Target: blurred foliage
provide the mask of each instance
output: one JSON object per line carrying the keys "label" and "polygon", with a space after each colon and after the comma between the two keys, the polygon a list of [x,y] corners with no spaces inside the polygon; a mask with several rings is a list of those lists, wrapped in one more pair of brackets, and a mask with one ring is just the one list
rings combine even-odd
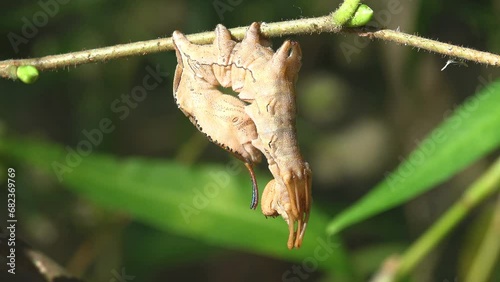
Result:
{"label": "blurred foliage", "polygon": [[500,120],[500,115],[498,111],[500,103],[500,81],[489,85],[476,95],[465,101],[461,107],[440,126],[430,133],[397,169],[392,174],[386,174],[386,178],[358,203],[354,205],[338,216],[329,224],[327,232],[333,234],[349,225],[356,223],[366,218],[405,202],[450,178],[459,171],[473,162],[500,147],[500,134],[497,130]]}
{"label": "blurred foliage", "polygon": [[[424,139],[467,99],[497,79],[500,70],[471,64],[467,67],[453,65],[440,72],[447,58],[388,43],[362,39],[352,35],[323,34],[294,36],[303,49],[303,64],[297,84],[299,117],[297,121],[300,146],[314,173],[314,209],[302,250],[286,250],[287,227],[281,218],[267,220],[257,211],[250,210],[250,182],[242,165],[236,166],[241,172],[230,175],[229,184],[186,224],[179,203],[193,203],[193,188],[201,189],[214,181],[209,175],[223,173],[233,161],[229,155],[204,139],[177,108],[172,99],[172,75],[165,78],[140,101],[119,112],[115,107],[128,105],[123,101],[153,68],[173,74],[177,59],[171,52],[43,73],[33,86],[0,79],[0,169],[15,166],[17,172],[18,236],[87,281],[112,281],[123,269],[137,281],[193,280],[214,281],[367,281],[390,255],[401,252],[434,222],[488,166],[498,154],[498,98],[477,106],[479,110],[462,118],[469,127],[459,131],[449,130],[449,141],[433,156],[432,169],[414,175],[413,185],[433,189],[419,196],[410,191],[374,199],[379,211],[392,208],[376,217],[373,209],[357,208],[366,219],[340,233],[341,238],[326,236],[327,223],[346,208],[355,208],[354,203],[394,171]],[[8,37],[13,33],[22,36],[27,21],[31,23],[44,1],[1,2],[0,59],[28,58],[169,36],[176,29],[188,34],[213,29],[218,22],[230,27],[247,25],[254,21],[266,22],[325,15],[338,7],[340,1],[226,1],[127,1],[67,1],[23,43],[13,47]],[[397,1],[399,12],[390,14],[389,0],[365,2],[374,10],[373,24],[496,53],[500,53],[500,32],[498,28],[499,0],[465,1]],[[463,266],[476,256],[494,201],[488,201],[470,215],[416,270],[410,281],[459,281],[467,274]],[[110,120],[114,127],[91,152],[59,182],[52,166],[53,161],[64,163],[68,150],[75,150],[104,119]],[[322,262],[315,252],[321,238],[334,240],[336,249]],[[259,183],[264,184],[270,176],[264,164],[260,166]],[[216,4],[225,3],[229,8],[221,13]],[[0,281],[10,278],[0,267]],[[6,202],[6,191],[1,189],[0,202]],[[285,39],[276,37],[273,42],[277,47]],[[500,280],[498,269],[491,280]],[[298,267],[302,268],[302,275],[292,272]],[[476,126],[480,120],[490,127]]]}

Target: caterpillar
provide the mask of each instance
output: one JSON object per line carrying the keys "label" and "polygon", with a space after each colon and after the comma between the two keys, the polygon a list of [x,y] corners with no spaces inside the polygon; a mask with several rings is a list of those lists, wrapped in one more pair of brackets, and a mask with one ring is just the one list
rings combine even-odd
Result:
{"label": "caterpillar", "polygon": [[257,137],[255,125],[244,111],[244,103],[240,100],[233,96],[221,93],[217,88],[219,84],[214,73],[207,69],[205,64],[200,64],[199,60],[212,59],[212,51],[206,46],[193,45],[179,32],[174,32],[173,37],[178,62],[175,72],[173,86],[174,99],[178,107],[200,131],[205,134],[210,141],[225,149],[244,162],[251,176],[253,190],[251,208],[255,209],[258,203],[258,188],[253,169],[253,164],[261,161],[261,153],[250,142]]}
{"label": "caterpillar", "polygon": [[[312,201],[311,190],[311,171],[307,162],[305,162],[299,150],[295,125],[296,108],[295,95],[295,85],[301,65],[301,50],[298,43],[287,40],[275,53],[269,46],[269,42],[260,36],[260,23],[252,23],[241,43],[233,41],[229,32],[224,26],[218,25],[215,30],[215,39],[213,44],[204,46],[193,44],[178,30],[172,34],[178,62],[174,79],[174,97],[178,106],[197,128],[213,142],[226,149],[245,162],[251,174],[255,198],[258,193],[252,165],[260,161],[260,152],[267,158],[269,168],[274,178],[266,186],[262,195],[261,208],[264,215],[273,216],[281,215],[288,224],[289,234],[287,245],[289,249],[301,247],[309,216]],[[230,87],[238,94],[238,98],[219,92],[217,86]],[[253,198],[252,205],[256,203]]]}

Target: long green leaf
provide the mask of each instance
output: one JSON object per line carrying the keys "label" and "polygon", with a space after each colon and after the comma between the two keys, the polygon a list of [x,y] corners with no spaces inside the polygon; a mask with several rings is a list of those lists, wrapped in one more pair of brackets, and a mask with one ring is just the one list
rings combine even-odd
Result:
{"label": "long green leaf", "polygon": [[354,224],[400,204],[404,203],[441,183],[483,156],[500,146],[500,81],[489,85],[463,103],[461,107],[457,110],[425,139],[419,146],[395,171],[390,174],[369,193],[359,201],[337,216],[330,222],[327,228],[327,234],[334,234],[350,225]]}
{"label": "long green leaf", "polygon": [[[219,165],[188,167],[175,162],[133,158],[121,160],[115,157],[92,153],[88,156],[81,156],[81,161],[70,158],[67,149],[58,146],[20,139],[0,140],[0,153],[19,162],[26,162],[55,176],[54,164],[59,163],[58,172],[64,165],[69,171],[60,175],[64,185],[87,198],[113,210],[128,212],[137,220],[158,228],[183,236],[202,241],[211,245],[237,249],[301,263],[306,258],[315,258],[317,248],[321,249],[321,259],[316,259],[317,267],[334,272],[345,277],[348,270],[348,265],[343,249],[337,238],[332,237],[328,240],[324,231],[327,221],[327,217],[317,210],[313,210],[302,247],[298,250],[288,250],[286,246],[288,231],[285,222],[280,218],[265,218],[259,210],[254,211],[249,209],[251,189],[249,175],[240,167],[240,173],[233,173],[231,169]],[[325,247],[328,243],[333,250],[327,250],[328,258],[324,259]]]}

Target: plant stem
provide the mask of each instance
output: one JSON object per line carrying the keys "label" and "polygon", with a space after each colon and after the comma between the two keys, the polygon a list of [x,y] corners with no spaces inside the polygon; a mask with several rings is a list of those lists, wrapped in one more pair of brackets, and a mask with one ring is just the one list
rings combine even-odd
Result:
{"label": "plant stem", "polygon": [[[267,37],[276,37],[297,34],[307,34],[328,32],[335,33],[339,32],[348,33],[380,39],[414,47],[456,58],[472,61],[478,63],[500,67],[500,55],[489,53],[444,43],[397,31],[386,29],[380,29],[372,27],[352,28],[339,28],[332,18],[340,17],[337,24],[346,18],[343,4],[339,9],[342,13],[336,12],[328,16],[262,24],[261,29],[263,35]],[[36,67],[40,71],[51,70],[91,63],[102,62],[131,56],[144,55],[173,50],[173,43],[171,37],[118,45],[76,52],[30,59],[21,59],[0,61],[0,77],[11,79],[17,79],[17,68],[24,65]],[[215,34],[212,31],[188,35],[188,39],[195,44],[208,44],[213,42]],[[241,40],[248,27],[238,27],[229,30],[236,39]],[[350,0],[344,3],[351,3]]]}
{"label": "plant stem", "polygon": [[411,246],[401,258],[400,265],[398,272],[397,277],[400,278],[408,274],[432,249],[435,246],[469,213],[469,211],[479,204],[483,200],[500,189],[500,157],[484,174],[469,187],[459,201],[454,204],[434,225]]}
{"label": "plant stem", "polygon": [[358,0],[345,0],[337,10],[332,15],[332,24],[338,28],[336,29],[340,29],[354,14],[358,6],[360,1]]}
{"label": "plant stem", "polygon": [[500,55],[487,52],[478,51],[472,49],[428,39],[413,35],[393,30],[386,29],[384,30],[379,30],[372,32],[367,32],[367,36],[372,36],[379,39],[395,42],[407,46],[411,46],[452,57],[464,59],[466,60],[493,66],[500,67]]}
{"label": "plant stem", "polygon": [[490,225],[480,246],[477,254],[472,261],[472,265],[470,268],[465,281],[468,282],[483,282],[488,281],[489,276],[491,276],[494,269],[495,263],[499,257],[500,249],[500,194],[499,194],[493,214]]}

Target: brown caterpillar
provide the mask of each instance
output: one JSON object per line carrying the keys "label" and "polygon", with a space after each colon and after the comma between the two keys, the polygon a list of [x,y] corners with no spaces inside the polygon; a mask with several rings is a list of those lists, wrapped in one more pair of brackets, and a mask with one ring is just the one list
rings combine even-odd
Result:
{"label": "brown caterpillar", "polygon": [[261,154],[250,142],[257,137],[255,125],[244,111],[244,102],[231,95],[222,94],[217,88],[219,83],[213,71],[206,67],[207,61],[211,62],[215,59],[211,46],[192,45],[181,33],[176,31],[173,35],[178,63],[175,73],[173,87],[174,98],[179,108],[201,132],[205,134],[210,141],[230,152],[245,163],[251,175],[253,190],[251,208],[255,209],[258,202],[258,190],[252,166],[261,160]]}
{"label": "brown caterpillar", "polygon": [[[269,168],[274,177],[267,185],[262,196],[262,212],[267,216],[281,215],[287,221],[289,228],[288,248],[300,247],[308,221],[311,203],[311,171],[300,153],[296,138],[295,121],[296,112],[295,99],[295,83],[301,64],[301,51],[297,42],[285,41],[275,54],[266,40],[260,38],[260,25],[253,22],[241,44],[233,41],[229,32],[224,26],[218,25],[215,31],[216,39],[212,45],[201,46],[190,43],[180,32],[174,31],[173,36],[178,62],[174,82],[174,96],[179,107],[202,132],[212,141],[235,155],[246,163],[252,176],[255,191],[257,187],[253,176],[252,165],[260,160],[259,150],[268,160]],[[230,87],[239,94],[240,100],[230,95],[223,94],[216,88],[219,86]]]}

